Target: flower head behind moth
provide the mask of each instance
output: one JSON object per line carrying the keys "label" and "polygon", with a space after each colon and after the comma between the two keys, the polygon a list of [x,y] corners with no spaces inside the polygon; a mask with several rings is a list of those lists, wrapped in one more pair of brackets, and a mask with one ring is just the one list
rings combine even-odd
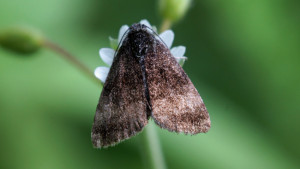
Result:
{"label": "flower head behind moth", "polygon": [[[119,31],[118,39],[116,39],[109,37],[110,43],[111,48],[101,48],[99,51],[100,57],[107,66],[101,66],[96,68],[94,72],[94,75],[104,84],[108,74],[116,52],[118,44],[121,42],[123,36],[130,26],[126,25],[122,25]],[[171,30],[167,30],[158,35],[162,40],[170,49],[170,50],[172,54],[180,65],[183,66],[184,62],[187,58],[184,55],[186,48],[185,46],[178,46],[171,48],[174,38],[174,32]],[[156,30],[157,30],[155,26],[151,26],[149,22],[145,19],[140,21],[140,23],[145,25],[150,28],[152,28],[152,30],[156,32]]]}

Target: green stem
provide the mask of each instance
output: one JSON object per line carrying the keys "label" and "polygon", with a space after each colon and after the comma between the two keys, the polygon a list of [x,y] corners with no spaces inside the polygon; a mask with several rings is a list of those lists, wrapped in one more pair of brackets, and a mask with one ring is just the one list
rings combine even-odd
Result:
{"label": "green stem", "polygon": [[57,53],[62,57],[68,61],[73,65],[76,67],[85,74],[92,80],[96,82],[98,84],[100,83],[102,87],[103,85],[100,80],[97,79],[94,75],[93,71],[92,71],[75,57],[69,52],[64,49],[58,45],[48,40],[45,40],[43,44],[44,46]]}
{"label": "green stem", "polygon": [[172,22],[168,19],[164,19],[161,25],[160,32],[162,32],[166,30],[171,28],[172,24]]}
{"label": "green stem", "polygon": [[155,124],[150,122],[144,131],[141,135],[143,147],[142,151],[146,161],[147,168],[152,169],[165,169],[167,168],[165,162],[159,139],[156,131]]}

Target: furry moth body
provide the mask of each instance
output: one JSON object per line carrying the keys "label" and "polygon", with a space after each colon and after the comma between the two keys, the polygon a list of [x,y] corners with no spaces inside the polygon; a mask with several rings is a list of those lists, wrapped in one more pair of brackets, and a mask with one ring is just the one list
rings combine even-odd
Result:
{"label": "furry moth body", "polygon": [[102,91],[96,111],[92,131],[92,143],[96,148],[107,147],[116,144],[135,135],[141,131],[148,122],[149,118],[153,119],[158,126],[173,132],[191,134],[204,133],[208,131],[210,127],[210,118],[202,99],[189,78],[181,67],[177,62],[166,45],[157,36],[151,29],[142,24],[133,24],[125,34],[114,59]]}

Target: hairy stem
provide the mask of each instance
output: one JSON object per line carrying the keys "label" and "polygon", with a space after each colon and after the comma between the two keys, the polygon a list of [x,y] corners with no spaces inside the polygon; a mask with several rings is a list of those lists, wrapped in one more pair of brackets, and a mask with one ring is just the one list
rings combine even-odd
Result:
{"label": "hairy stem", "polygon": [[64,49],[58,45],[48,40],[45,40],[44,42],[44,46],[57,53],[62,57],[68,61],[77,68],[85,74],[92,80],[96,82],[98,84],[100,83],[102,87],[103,85],[94,75],[93,71],[92,71],[75,57],[69,52]]}

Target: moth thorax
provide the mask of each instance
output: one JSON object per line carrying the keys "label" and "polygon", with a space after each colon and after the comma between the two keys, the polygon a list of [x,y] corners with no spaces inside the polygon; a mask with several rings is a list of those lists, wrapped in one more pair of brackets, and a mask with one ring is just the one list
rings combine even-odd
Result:
{"label": "moth thorax", "polygon": [[145,56],[147,52],[150,45],[149,42],[152,42],[148,40],[151,39],[151,34],[150,34],[145,30],[140,30],[138,31],[133,31],[128,34],[129,41],[131,48],[132,51],[135,56]]}

